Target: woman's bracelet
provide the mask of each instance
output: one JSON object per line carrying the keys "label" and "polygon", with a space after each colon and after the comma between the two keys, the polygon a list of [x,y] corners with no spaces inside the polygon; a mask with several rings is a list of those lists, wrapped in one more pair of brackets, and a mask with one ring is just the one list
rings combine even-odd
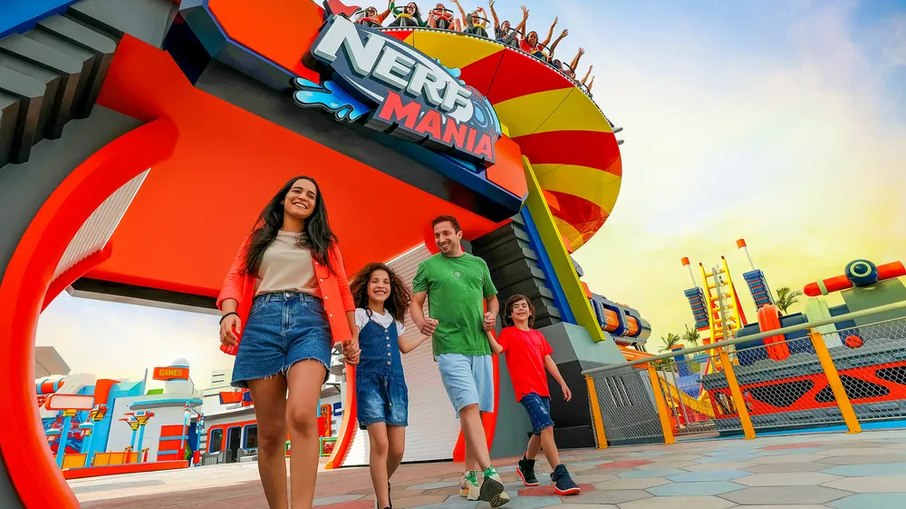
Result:
{"label": "woman's bracelet", "polygon": [[220,319],[219,323],[222,324],[222,323],[227,317],[231,315],[236,315],[238,318],[239,314],[237,312],[233,311],[232,312],[228,312],[223,315]]}

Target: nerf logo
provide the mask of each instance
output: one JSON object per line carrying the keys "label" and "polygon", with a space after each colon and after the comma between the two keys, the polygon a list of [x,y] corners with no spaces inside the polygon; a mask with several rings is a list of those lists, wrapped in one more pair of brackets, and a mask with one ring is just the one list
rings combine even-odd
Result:
{"label": "nerf logo", "polygon": [[[494,145],[500,135],[499,120],[489,101],[475,89],[458,80],[458,71],[452,71],[418,50],[377,30],[355,24],[341,16],[333,16],[327,22],[310,49],[311,56],[331,69],[335,81],[354,98],[372,105],[373,111],[365,125],[376,130],[385,131],[425,145],[434,150],[456,152],[476,161],[491,164],[495,161]],[[297,102],[304,103],[303,95],[297,95]]]}

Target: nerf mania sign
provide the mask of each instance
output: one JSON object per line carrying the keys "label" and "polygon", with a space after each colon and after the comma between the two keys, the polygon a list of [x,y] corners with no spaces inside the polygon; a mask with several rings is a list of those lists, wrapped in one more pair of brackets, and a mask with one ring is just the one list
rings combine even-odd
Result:
{"label": "nerf mania sign", "polygon": [[152,379],[165,381],[170,380],[185,380],[189,378],[189,368],[165,367],[156,367],[153,371]]}
{"label": "nerf mania sign", "polygon": [[354,121],[367,116],[365,125],[374,129],[394,134],[425,145],[432,149],[490,165],[495,161],[494,146],[500,135],[500,126],[496,113],[488,100],[476,90],[458,79],[458,72],[444,67],[432,58],[404,43],[379,31],[354,23],[342,16],[332,16],[327,21],[310,49],[310,55],[329,69],[329,77],[320,85],[297,78],[294,98],[297,104],[304,106],[320,106],[335,113],[338,119]]}

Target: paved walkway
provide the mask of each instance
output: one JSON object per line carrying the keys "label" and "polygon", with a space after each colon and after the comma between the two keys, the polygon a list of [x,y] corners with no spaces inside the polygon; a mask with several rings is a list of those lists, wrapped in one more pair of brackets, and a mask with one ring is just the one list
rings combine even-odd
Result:
{"label": "paved walkway", "polygon": [[[584,490],[578,497],[556,497],[546,475],[539,475],[543,486],[525,489],[516,480],[511,460],[498,462],[512,499],[506,509],[589,509],[593,507],[628,509],[704,509],[773,507],[863,509],[906,507],[906,431],[874,431],[852,436],[838,433],[765,437],[751,441],[719,440],[680,443],[672,446],[650,445],[564,452],[564,460]],[[155,508],[218,507],[234,509],[267,508],[257,477],[255,463],[195,468],[190,470],[140,474],[70,481],[70,485],[85,508]],[[403,465],[393,480],[393,502],[396,509],[427,507],[433,509],[488,509],[487,503],[468,502],[456,494],[461,466],[448,463]],[[373,505],[367,469],[355,468],[319,473],[315,504],[322,509],[371,509]],[[542,459],[542,473],[551,471]]]}

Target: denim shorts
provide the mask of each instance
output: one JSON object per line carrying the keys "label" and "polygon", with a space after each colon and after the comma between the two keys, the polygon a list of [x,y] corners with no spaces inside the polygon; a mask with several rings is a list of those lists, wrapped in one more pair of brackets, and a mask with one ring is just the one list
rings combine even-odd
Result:
{"label": "denim shorts", "polygon": [[356,372],[356,403],[357,413],[360,429],[364,429],[371,424],[383,422],[391,426],[408,426],[408,390],[404,378],[398,375],[387,374],[383,373]]}
{"label": "denim shorts", "polygon": [[534,435],[540,435],[543,429],[554,426],[550,413],[550,398],[541,396],[533,392],[524,396],[520,401],[526,410],[532,424]]}
{"label": "denim shorts", "polygon": [[442,381],[455,411],[458,417],[460,411],[468,405],[478,404],[481,412],[494,412],[494,387],[492,357],[488,355],[467,355],[452,353],[438,355],[436,358]]}
{"label": "denim shorts", "polygon": [[302,360],[316,360],[328,370],[331,356],[332,342],[328,321],[321,300],[308,294],[295,292],[280,292],[260,295],[255,298],[246,322],[233,367],[232,385],[236,387],[248,387],[248,381],[287,373],[291,366]]}

